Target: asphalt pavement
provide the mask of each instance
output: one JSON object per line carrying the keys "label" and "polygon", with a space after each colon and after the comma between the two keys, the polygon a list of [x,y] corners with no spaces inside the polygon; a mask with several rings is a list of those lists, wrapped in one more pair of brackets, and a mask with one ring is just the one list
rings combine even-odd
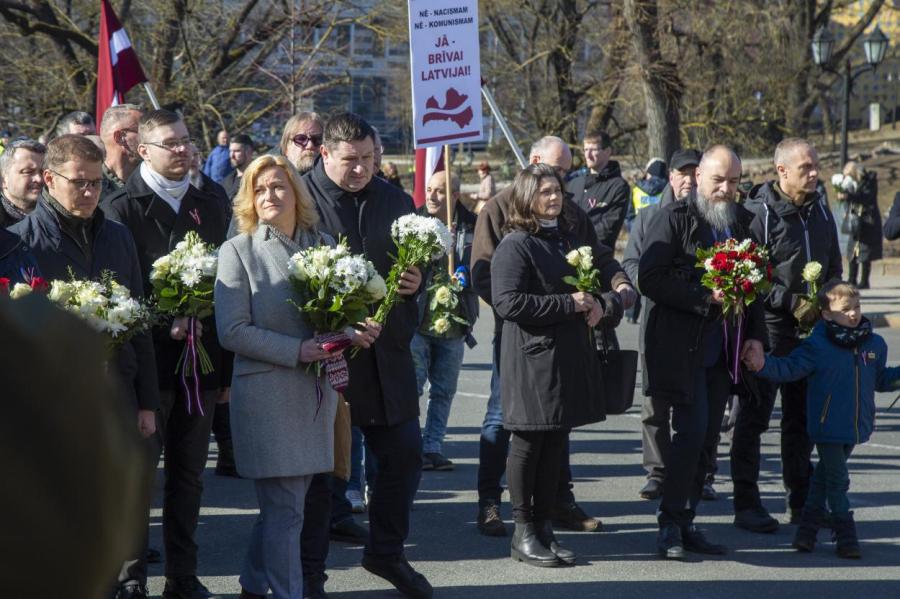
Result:
{"label": "asphalt pavement", "polygon": [[[480,345],[466,353],[443,452],[457,465],[451,472],[424,472],[412,513],[412,530],[406,550],[408,558],[435,586],[435,597],[540,599],[560,597],[649,598],[750,598],[813,597],[817,599],[900,598],[900,403],[887,412],[895,394],[879,394],[877,429],[870,442],[857,448],[850,460],[851,483],[850,498],[862,544],[863,559],[852,561],[837,558],[827,530],[820,533],[820,543],[813,554],[799,554],[790,547],[794,526],[783,525],[775,534],[753,534],[733,527],[727,434],[721,442],[716,486],[720,499],[701,504],[697,522],[713,541],[729,546],[727,556],[698,558],[685,563],[663,561],[655,554],[655,504],[637,497],[645,478],[641,467],[640,390],[629,413],[573,431],[571,446],[576,499],[588,513],[603,518],[602,533],[557,533],[562,543],[579,554],[576,567],[551,569],[529,567],[509,559],[509,538],[481,537],[475,528],[478,439],[489,387],[492,320],[489,310],[484,310],[475,332]],[[210,589],[233,599],[240,593],[238,578],[257,508],[252,482],[214,476],[215,445],[212,441],[198,535],[200,576]],[[326,590],[332,598],[400,598],[390,585],[359,567],[363,547],[332,542]],[[765,505],[775,517],[784,518],[784,495],[780,475],[778,407],[762,443],[761,491]],[[900,296],[900,278],[881,279],[864,295],[863,308],[879,306]],[[888,363],[900,364],[900,329],[878,328],[892,350]],[[151,544],[162,549],[160,494],[152,511]],[[637,326],[623,322],[618,332],[624,348],[637,347]],[[150,589],[155,598],[163,591],[162,565],[151,565]],[[504,494],[503,515],[511,529],[508,495]]]}

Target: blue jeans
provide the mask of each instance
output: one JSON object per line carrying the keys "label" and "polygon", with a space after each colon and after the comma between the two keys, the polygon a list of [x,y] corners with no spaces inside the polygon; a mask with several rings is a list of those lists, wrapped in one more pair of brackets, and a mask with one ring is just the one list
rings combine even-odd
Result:
{"label": "blue jeans", "polygon": [[849,512],[850,503],[847,495],[850,483],[847,462],[855,446],[851,444],[823,443],[816,444],[819,460],[815,467],[811,480],[806,505],[826,509],[826,502],[834,516],[846,516]]}
{"label": "blue jeans", "polygon": [[424,335],[416,333],[411,344],[411,348],[416,374],[419,396],[423,393],[426,379],[430,385],[425,424],[422,436],[422,453],[441,453],[443,439],[445,435],[452,402],[457,389],[457,383],[465,347],[463,338],[443,338]]}
{"label": "blue jeans", "polygon": [[491,502],[499,504],[501,499],[503,489],[501,483],[506,467],[507,456],[510,440],[510,432],[503,428],[503,417],[500,391],[499,352],[500,342],[498,334],[494,341],[490,393],[480,435],[478,476],[477,484],[480,503]]}

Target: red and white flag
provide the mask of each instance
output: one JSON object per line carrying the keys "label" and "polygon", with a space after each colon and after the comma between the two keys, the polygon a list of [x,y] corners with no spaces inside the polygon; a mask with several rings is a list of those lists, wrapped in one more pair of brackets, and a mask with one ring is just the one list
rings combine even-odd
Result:
{"label": "red and white flag", "polygon": [[104,113],[109,107],[123,102],[125,93],[135,86],[147,81],[128,36],[108,0],[101,0],[101,21],[100,25],[96,104],[96,121],[99,128]]}
{"label": "red and white flag", "polygon": [[434,172],[444,170],[443,161],[443,146],[433,146],[415,150],[415,169],[414,192],[413,196],[416,207],[419,208],[426,202],[426,189],[427,183]]}

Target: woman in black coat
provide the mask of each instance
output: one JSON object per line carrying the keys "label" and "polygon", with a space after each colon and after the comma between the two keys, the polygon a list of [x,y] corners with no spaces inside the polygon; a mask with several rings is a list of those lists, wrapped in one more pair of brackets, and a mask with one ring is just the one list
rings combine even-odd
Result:
{"label": "woman in black coat", "polygon": [[[601,320],[604,310],[601,298],[579,291],[562,280],[576,271],[566,260],[566,254],[581,245],[573,231],[561,180],[550,166],[532,163],[515,178],[507,226],[509,231],[497,248],[491,264],[493,308],[503,320],[500,364],[504,427],[512,432],[507,473],[516,528],[511,547],[512,558],[534,565],[551,567],[575,562],[575,554],[559,547],[554,538],[550,518],[560,472],[559,465],[570,428],[604,419],[602,409],[595,409],[597,358],[590,329]],[[595,257],[600,250],[592,247]]]}
{"label": "woman in black coat", "polygon": [[[847,214],[844,225],[844,232],[848,234],[846,253],[849,265],[848,281],[857,284],[857,274],[859,274],[859,288],[864,289],[869,287],[870,262],[882,259],[882,224],[878,201],[878,189],[877,174],[872,171],[865,171],[854,162],[848,162],[843,171],[845,175],[853,178],[857,183],[857,191],[838,194],[838,200],[847,202]],[[853,227],[848,224],[855,221]]]}

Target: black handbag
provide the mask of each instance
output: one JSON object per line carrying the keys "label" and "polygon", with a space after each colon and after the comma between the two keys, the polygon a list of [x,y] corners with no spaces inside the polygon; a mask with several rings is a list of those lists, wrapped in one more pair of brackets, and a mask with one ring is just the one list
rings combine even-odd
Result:
{"label": "black handbag", "polygon": [[841,225],[841,232],[853,238],[856,238],[859,232],[860,218],[854,209],[850,205]]}
{"label": "black handbag", "polygon": [[607,415],[616,415],[623,414],[633,406],[638,360],[638,352],[633,350],[608,349],[602,348],[597,351],[598,356],[601,396],[605,405],[605,411]]}

